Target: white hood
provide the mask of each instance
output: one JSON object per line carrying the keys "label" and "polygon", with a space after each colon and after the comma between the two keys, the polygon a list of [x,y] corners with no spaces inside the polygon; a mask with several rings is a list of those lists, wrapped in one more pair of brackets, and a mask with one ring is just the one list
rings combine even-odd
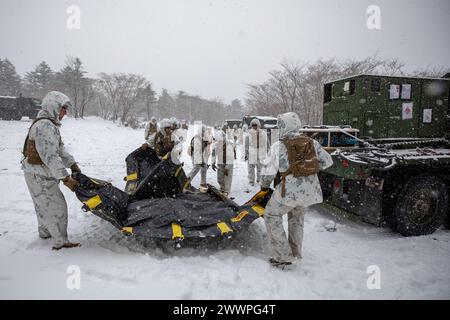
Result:
{"label": "white hood", "polygon": [[253,119],[250,123],[250,127],[251,127],[256,124],[258,129],[262,128],[261,127],[261,124],[259,120],[255,118],[256,119]]}
{"label": "white hood", "polygon": [[165,137],[166,135],[166,133],[164,129],[172,126],[172,122],[169,119],[165,118],[161,120],[159,124],[159,130]]}
{"label": "white hood", "polygon": [[293,112],[288,112],[290,113],[286,113],[278,115],[278,125],[280,138],[282,138],[288,134],[291,133],[293,134],[298,133],[299,129],[301,129],[302,126],[301,121],[297,114]]}
{"label": "white hood", "polygon": [[71,103],[69,98],[61,92],[55,91],[51,91],[46,95],[42,101],[42,110],[38,114],[37,118],[45,117],[50,118],[58,124],[60,124],[59,118],[59,114],[61,109],[64,105],[71,107]]}

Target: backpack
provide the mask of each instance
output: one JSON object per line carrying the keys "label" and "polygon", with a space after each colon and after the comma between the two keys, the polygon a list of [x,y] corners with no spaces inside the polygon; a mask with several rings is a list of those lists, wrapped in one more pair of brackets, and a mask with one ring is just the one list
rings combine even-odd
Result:
{"label": "backpack", "polygon": [[320,165],[316,153],[313,139],[305,135],[301,135],[292,139],[284,138],[283,142],[286,147],[288,154],[289,169],[285,173],[280,173],[282,181],[282,197],[285,197],[285,177],[291,174],[295,177],[303,177],[317,174],[320,170]]}

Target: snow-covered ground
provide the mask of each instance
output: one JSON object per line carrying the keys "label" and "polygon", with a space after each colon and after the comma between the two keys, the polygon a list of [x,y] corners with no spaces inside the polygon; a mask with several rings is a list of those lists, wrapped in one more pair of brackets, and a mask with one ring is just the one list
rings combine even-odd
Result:
{"label": "snow-covered ground", "polygon": [[[69,190],[62,186],[69,208],[69,232],[71,240],[81,242],[83,247],[69,250],[51,251],[51,241],[38,239],[36,218],[20,167],[21,149],[30,121],[23,120],[19,122],[0,121],[0,298],[87,299],[95,298],[150,299],[414,299],[450,298],[450,232],[442,229],[429,236],[406,238],[386,230],[338,218],[320,207],[308,210],[305,222],[304,259],[290,271],[275,270],[268,264],[269,248],[262,219],[257,220],[246,234],[240,234],[236,240],[194,248],[190,247],[176,251],[150,244],[142,245],[131,237],[125,237],[109,223],[89,213],[81,212],[81,204]],[[63,119],[62,136],[68,149],[76,158],[85,174],[110,181],[119,188],[124,188],[125,156],[143,143],[143,129],[137,130],[121,127],[97,118],[79,120]],[[231,195],[239,203],[245,202],[258,188],[253,188],[247,194],[246,164],[241,160],[236,163]],[[69,290],[67,284],[69,266],[79,266],[81,273],[81,289]],[[369,290],[367,267],[377,265],[380,271],[381,289]],[[208,170],[208,183],[217,184],[214,172]],[[192,166],[190,160],[184,155],[186,171]],[[327,228],[336,224],[337,232],[328,232]],[[198,186],[200,173],[192,183]]]}

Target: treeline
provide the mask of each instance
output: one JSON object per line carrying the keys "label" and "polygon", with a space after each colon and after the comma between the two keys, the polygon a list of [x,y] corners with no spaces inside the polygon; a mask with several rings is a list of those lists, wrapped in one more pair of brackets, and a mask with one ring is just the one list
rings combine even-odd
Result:
{"label": "treeline", "polygon": [[229,105],[218,99],[209,100],[197,95],[192,95],[182,91],[174,94],[163,88],[159,95],[153,88],[152,82],[141,75],[126,73],[100,73],[97,78],[86,77],[87,72],[79,58],[68,56],[61,70],[55,71],[44,61],[37,65],[34,70],[27,72],[22,78],[18,73],[9,59],[0,59],[0,95],[13,96],[20,95],[42,99],[47,92],[54,90],[61,91],[71,98],[73,106],[72,115],[77,118],[82,118],[87,115],[97,115],[105,119],[137,128],[139,121],[146,120],[153,116],[158,118],[173,117],[190,121],[200,120],[208,124],[220,123],[229,118],[242,118],[243,106],[239,99],[235,99]]}
{"label": "treeline", "polygon": [[[22,77],[18,75],[13,64],[7,59],[0,59],[0,95],[16,96],[20,95],[42,99],[48,91],[57,90],[65,93],[71,98],[73,105],[72,115],[77,118],[82,118],[86,115],[97,115],[105,119],[133,127],[137,126],[139,120],[146,120],[153,116],[158,118],[173,117],[190,121],[200,120],[207,124],[220,124],[226,119],[235,118],[240,119],[244,114],[275,116],[280,113],[292,111],[297,112],[304,123],[313,125],[322,123],[323,83],[357,74],[406,75],[404,63],[397,59],[382,59],[377,55],[360,60],[341,61],[333,59],[301,64],[289,62],[282,63],[279,69],[270,72],[267,80],[258,84],[249,84],[244,106],[238,98],[228,104],[219,99],[208,99],[181,91],[173,93],[163,88],[160,93],[155,92],[152,82],[141,75],[126,73],[101,73],[95,78],[89,78],[80,59],[68,56],[61,70],[55,71],[44,61]],[[430,67],[422,70],[416,70],[408,75],[414,76],[440,77],[449,72],[450,68]]]}
{"label": "treeline", "polygon": [[[248,84],[248,90],[245,101],[249,114],[274,115],[280,113],[293,111],[299,114],[304,124],[316,125],[322,123],[323,87],[324,83],[334,80],[358,74],[376,74],[405,76],[405,64],[397,59],[382,59],[377,55],[361,60],[338,61],[334,59],[330,60],[319,60],[314,63],[299,64],[288,62],[282,63],[279,69],[270,72],[267,80],[259,84]],[[422,77],[441,77],[450,72],[450,68],[438,67],[431,67],[421,70],[417,70],[408,75]]]}

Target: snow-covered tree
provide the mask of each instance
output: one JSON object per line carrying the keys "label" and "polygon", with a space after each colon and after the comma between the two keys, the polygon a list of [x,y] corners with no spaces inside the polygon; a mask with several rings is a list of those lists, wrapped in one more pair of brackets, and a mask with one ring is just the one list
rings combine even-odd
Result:
{"label": "snow-covered tree", "polygon": [[138,111],[138,106],[143,100],[145,90],[150,84],[142,75],[120,73],[114,74],[109,74],[101,73],[98,85],[101,95],[100,99],[104,98],[107,100],[102,102],[104,106],[109,106],[111,118],[114,121],[120,120],[123,125],[131,122],[135,122]]}
{"label": "snow-covered tree", "polygon": [[59,90],[63,92],[68,95],[72,102],[73,108],[73,114],[75,118],[80,117],[81,113],[81,106],[86,105],[86,100],[90,100],[89,90],[85,87],[93,84],[83,76],[87,73],[84,69],[80,58],[68,56],[65,63],[64,67],[55,76],[55,83]]}
{"label": "snow-covered tree", "polygon": [[47,92],[51,91],[54,83],[54,73],[48,64],[44,60],[38,65],[36,66],[34,70],[26,73],[24,79],[24,84],[26,95],[41,99],[44,97]]}
{"label": "snow-covered tree", "polygon": [[21,89],[21,78],[17,73],[15,67],[9,60],[5,58],[4,60],[0,59],[0,95],[12,96],[16,96],[20,95]]}

